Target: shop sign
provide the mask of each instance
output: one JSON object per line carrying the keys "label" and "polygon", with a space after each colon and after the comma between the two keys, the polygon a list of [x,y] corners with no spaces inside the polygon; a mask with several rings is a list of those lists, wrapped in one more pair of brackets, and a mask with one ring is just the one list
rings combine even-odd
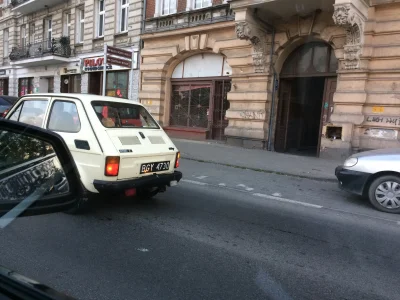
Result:
{"label": "shop sign", "polygon": [[[91,58],[87,58],[83,59],[83,65],[82,63],[83,71],[86,72],[92,72],[103,71],[104,63],[104,57],[93,57]],[[127,67],[123,67],[116,65],[107,63],[106,66],[106,70],[117,70],[130,69]],[[107,57],[107,61],[109,61],[108,59]]]}
{"label": "shop sign", "polygon": [[117,65],[123,67],[131,69],[132,65],[131,61],[129,61],[121,59],[111,56],[107,56],[107,64],[113,65]]}
{"label": "shop sign", "polygon": [[6,75],[6,70],[0,70],[0,76],[2,76]]}
{"label": "shop sign", "polygon": [[80,74],[80,70],[77,66],[77,68],[70,68],[72,69],[65,68],[61,68],[60,71],[60,75],[78,74]]}
{"label": "shop sign", "polygon": [[[83,62],[83,71],[87,72],[102,71],[104,67],[104,57],[97,57],[93,58],[85,58]],[[107,70],[113,69],[111,65],[107,65]]]}
{"label": "shop sign", "polygon": [[107,46],[107,53],[108,55],[112,55],[121,57],[125,58],[132,59],[132,52],[130,51],[125,50],[117,48],[111,46]]}

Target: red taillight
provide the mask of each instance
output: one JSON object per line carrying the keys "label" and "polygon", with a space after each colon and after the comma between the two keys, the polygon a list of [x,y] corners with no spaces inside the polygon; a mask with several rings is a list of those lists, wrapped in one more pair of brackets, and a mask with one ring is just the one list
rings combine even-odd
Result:
{"label": "red taillight", "polygon": [[175,168],[178,168],[180,164],[180,152],[177,152],[176,157],[175,164]]}
{"label": "red taillight", "polygon": [[120,157],[116,156],[108,156],[110,157],[106,157],[105,174],[105,176],[118,176],[119,171]]}

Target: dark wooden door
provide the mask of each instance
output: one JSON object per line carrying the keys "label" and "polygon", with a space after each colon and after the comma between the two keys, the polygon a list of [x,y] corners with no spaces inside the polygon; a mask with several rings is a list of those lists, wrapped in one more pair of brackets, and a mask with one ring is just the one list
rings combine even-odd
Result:
{"label": "dark wooden door", "polygon": [[227,98],[227,94],[231,88],[231,79],[227,80],[221,80],[215,81],[213,97],[212,114],[212,139],[219,140],[225,140],[224,130],[228,125],[228,121],[226,118],[226,112],[229,108],[230,104]]}
{"label": "dark wooden door", "polygon": [[89,94],[100,95],[102,94],[102,88],[103,84],[102,79],[102,73],[104,72],[93,72],[89,74]]}
{"label": "dark wooden door", "polygon": [[280,83],[279,100],[277,116],[275,138],[275,151],[280,152],[285,152],[287,147],[287,137],[288,125],[290,110],[291,95],[292,85],[292,81],[287,79],[282,79]]}
{"label": "dark wooden door", "polygon": [[337,88],[337,78],[335,77],[330,77],[325,79],[324,95],[321,112],[320,131],[318,144],[317,155],[319,158],[321,145],[322,131],[323,126],[328,124],[331,120],[330,119],[333,112],[334,106],[333,98]]}
{"label": "dark wooden door", "polygon": [[61,93],[68,93],[69,91],[68,86],[69,88],[70,80],[69,76],[65,75],[62,75],[61,78]]}
{"label": "dark wooden door", "polygon": [[326,78],[325,83],[324,95],[322,111],[322,124],[325,125],[330,122],[330,118],[333,111],[334,106],[333,99],[334,93],[336,92],[337,84],[337,78]]}

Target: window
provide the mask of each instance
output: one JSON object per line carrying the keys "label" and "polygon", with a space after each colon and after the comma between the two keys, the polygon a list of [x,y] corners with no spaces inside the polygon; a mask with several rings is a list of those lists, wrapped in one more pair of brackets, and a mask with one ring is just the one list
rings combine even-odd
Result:
{"label": "window", "polygon": [[152,117],[145,108],[139,105],[115,102],[101,101],[92,101],[92,105],[100,121],[104,127],[111,128],[142,128],[157,129],[159,128],[157,124]]}
{"label": "window", "polygon": [[26,25],[22,25],[20,31],[21,36],[20,45],[23,47],[25,47],[27,42],[27,36]]}
{"label": "window", "polygon": [[77,17],[77,42],[79,43],[83,43],[84,41],[84,29],[85,17],[84,10],[82,9],[78,9],[77,14],[78,14]]}
{"label": "window", "polygon": [[119,29],[118,27],[119,32],[126,32],[128,29],[128,23],[129,5],[129,0],[119,0],[119,7],[120,5],[119,12]]}
{"label": "window", "polygon": [[46,19],[44,20],[45,24],[44,29],[45,30],[44,35],[46,37],[47,41],[47,46],[49,50],[52,46],[52,20],[50,19]]}
{"label": "window", "polygon": [[196,9],[208,7],[212,5],[212,4],[211,0],[194,0],[194,8]]}
{"label": "window", "polygon": [[129,71],[119,71],[115,72],[107,72],[106,94],[108,96],[109,96],[128,99],[128,87]]}
{"label": "window", "polygon": [[47,92],[50,93],[54,93],[54,77],[49,77],[48,79],[47,77],[48,84],[48,88]]}
{"label": "window", "polygon": [[208,117],[210,106],[211,84],[187,84],[183,83],[181,84],[173,85],[171,102],[170,125],[175,126],[191,127],[204,128],[208,128]]}
{"label": "window", "polygon": [[70,132],[75,133],[80,131],[81,125],[76,105],[74,102],[66,101],[58,101],[58,100],[53,103],[49,118],[47,129],[51,130],[65,132]]}
{"label": "window", "polygon": [[162,8],[161,13],[162,15],[166,15],[176,13],[176,0],[161,0],[162,2]]}
{"label": "window", "polygon": [[9,55],[9,31],[10,30],[6,29],[4,30],[3,31],[3,57],[8,57]]}
{"label": "window", "polygon": [[105,14],[105,5],[104,0],[99,0],[98,3],[98,9],[97,28],[97,37],[103,37],[104,35]]}
{"label": "window", "polygon": [[316,42],[312,42],[303,45],[294,50],[285,61],[281,72],[281,76],[286,77],[296,77],[300,75],[308,74],[310,77],[322,73],[334,75],[337,71],[338,63],[333,50],[330,46],[324,43]]}
{"label": "window", "polygon": [[81,93],[81,75],[71,75],[70,78],[70,80],[72,84],[72,90],[71,88],[70,93]]}
{"label": "window", "polygon": [[35,24],[33,23],[32,22],[29,26],[29,41],[32,45],[35,41]]}
{"label": "window", "polygon": [[68,11],[68,13],[65,13],[64,18],[64,36],[66,36],[70,37],[71,29],[71,18],[72,20],[71,15]]}
{"label": "window", "polygon": [[20,78],[19,80],[19,84],[18,88],[19,92],[19,96],[24,96],[24,95],[33,93],[33,78]]}
{"label": "window", "polygon": [[0,95],[8,95],[8,79],[0,79]]}
{"label": "window", "polygon": [[9,119],[12,120],[22,122],[31,125],[42,127],[45,113],[48,104],[48,100],[29,100],[23,102],[12,114]]}
{"label": "window", "polygon": [[[7,172],[9,168],[17,166],[28,162],[32,162],[33,160],[45,157],[47,154],[46,147],[51,147],[51,145],[40,140],[23,134],[19,134],[12,132],[4,130],[0,130],[0,147],[1,151],[0,166],[0,172],[3,171]],[[26,185],[27,181],[25,180],[21,180],[21,184],[23,181]],[[13,184],[18,183],[18,180],[16,179]],[[25,178],[29,176],[27,173]],[[35,166],[37,171],[37,165]],[[20,193],[23,195],[25,193]],[[4,184],[4,181],[1,182]],[[18,195],[19,193],[14,194]]]}

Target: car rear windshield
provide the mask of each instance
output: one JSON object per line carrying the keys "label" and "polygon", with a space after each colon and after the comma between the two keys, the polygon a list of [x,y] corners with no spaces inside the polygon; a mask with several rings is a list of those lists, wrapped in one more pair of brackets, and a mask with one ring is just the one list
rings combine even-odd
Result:
{"label": "car rear windshield", "polygon": [[124,103],[120,102],[102,101],[92,101],[92,105],[99,119],[104,127],[111,128],[141,128],[158,129],[159,127],[152,117],[145,108],[139,105]]}

